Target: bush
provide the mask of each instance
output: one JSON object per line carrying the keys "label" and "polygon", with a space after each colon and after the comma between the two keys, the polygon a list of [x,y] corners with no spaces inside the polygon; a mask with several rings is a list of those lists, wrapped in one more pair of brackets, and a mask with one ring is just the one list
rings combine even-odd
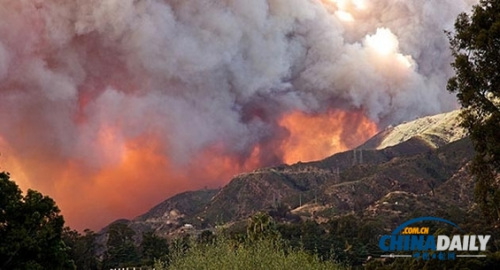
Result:
{"label": "bush", "polygon": [[244,243],[240,243],[225,239],[219,239],[212,244],[199,244],[194,243],[192,247],[186,251],[182,251],[178,252],[174,250],[171,255],[169,264],[159,261],[155,263],[155,270],[176,269],[204,269],[208,270],[241,269],[241,270],[268,269],[340,269],[340,267],[329,262],[322,262],[315,256],[309,254],[302,250],[292,250],[283,245],[271,240],[260,240]]}

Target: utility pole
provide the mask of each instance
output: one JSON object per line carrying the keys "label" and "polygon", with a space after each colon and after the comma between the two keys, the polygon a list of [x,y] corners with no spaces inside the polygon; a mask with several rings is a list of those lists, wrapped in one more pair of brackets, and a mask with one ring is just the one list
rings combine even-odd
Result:
{"label": "utility pole", "polygon": [[356,165],[357,161],[356,153],[356,149],[354,149],[353,152],[353,165],[352,163],[353,166]]}

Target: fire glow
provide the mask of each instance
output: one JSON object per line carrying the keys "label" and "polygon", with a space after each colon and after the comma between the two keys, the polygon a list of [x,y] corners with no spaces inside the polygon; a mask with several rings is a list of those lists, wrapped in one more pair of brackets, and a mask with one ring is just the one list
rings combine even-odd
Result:
{"label": "fire glow", "polygon": [[[8,169],[23,189],[35,188],[54,197],[61,206],[64,214],[70,225],[82,230],[85,226],[97,229],[113,219],[139,214],[168,196],[187,190],[198,189],[206,187],[219,187],[225,184],[233,175],[268,165],[262,155],[277,155],[285,163],[316,160],[338,152],[346,150],[358,144],[376,132],[376,125],[359,112],[333,111],[326,114],[310,115],[299,112],[294,112],[284,116],[280,123],[290,134],[276,145],[267,145],[265,149],[256,144],[248,156],[244,157],[228,153],[222,143],[207,147],[186,164],[180,165],[176,164],[165,154],[157,150],[163,148],[162,141],[153,135],[145,135],[138,138],[122,142],[121,137],[122,130],[108,126],[102,127],[96,131],[97,142],[94,146],[107,165],[99,168],[90,168],[82,161],[67,159],[59,163],[42,156],[29,160],[25,158],[17,158],[15,153],[7,151],[3,154],[2,168]],[[50,185],[40,185],[43,181],[38,182],[39,178],[58,179]],[[7,145],[0,139],[0,147],[7,150]]]}
{"label": "fire glow", "polygon": [[280,123],[283,126],[290,132],[290,136],[282,143],[283,155],[283,161],[289,164],[300,161],[309,161],[321,159],[335,153],[345,151],[357,146],[375,134],[377,130],[377,126],[360,112],[349,112],[337,110],[327,112],[329,113],[310,116],[300,112],[295,112],[288,115],[283,118]]}

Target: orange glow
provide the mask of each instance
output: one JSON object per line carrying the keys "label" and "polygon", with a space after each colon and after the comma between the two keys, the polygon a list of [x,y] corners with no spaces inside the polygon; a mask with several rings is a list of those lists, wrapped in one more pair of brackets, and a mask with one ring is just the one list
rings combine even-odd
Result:
{"label": "orange glow", "polygon": [[[43,159],[35,158],[18,159],[16,153],[9,151],[0,157],[0,170],[9,170],[13,179],[24,191],[31,188],[50,196],[57,202],[69,226],[81,230],[87,228],[97,230],[114,220],[120,218],[132,218],[142,213],[168,197],[187,190],[195,190],[207,187],[215,188],[224,185],[233,175],[263,166],[259,161],[260,147],[256,146],[250,156],[241,161],[235,156],[225,153],[221,145],[208,147],[188,164],[175,164],[159,149],[165,149],[159,139],[152,135],[146,135],[120,144],[119,129],[107,126],[97,130],[97,150],[105,159],[107,165],[96,169],[92,169],[76,160],[67,160],[63,162],[51,160],[49,156]],[[0,139],[0,147],[6,151],[6,144]]]}
{"label": "orange glow", "polygon": [[29,187],[28,177],[27,177],[22,169],[21,163],[15,158],[10,155],[11,150],[5,140],[0,136],[0,171],[6,171],[12,174],[15,178],[16,183],[23,189],[25,189]]}
{"label": "orange glow", "polygon": [[127,158],[128,153],[126,153],[125,144],[121,138],[120,140],[120,130],[110,125],[105,125],[100,128],[97,133],[97,145],[96,150],[98,150],[100,155],[104,162],[114,164],[118,163],[123,162],[123,159]]}
{"label": "orange glow", "polygon": [[187,190],[195,190],[207,187],[214,188],[223,186],[235,175],[277,162],[268,157],[275,157],[287,163],[320,159],[337,152],[346,150],[358,144],[375,133],[377,129],[375,124],[371,122],[360,112],[350,112],[333,110],[325,114],[311,115],[300,112],[294,112],[283,117],[279,124],[290,132],[284,140],[276,140],[267,144],[255,144],[246,155],[229,151],[230,147],[221,142],[206,147],[186,164],[177,164],[169,154],[165,142],[153,134],[145,134],[135,138],[126,140],[121,135],[121,127],[105,124],[95,131],[95,141],[87,146],[97,153],[98,161],[94,166],[84,163],[76,158],[57,158],[45,153],[36,152],[28,154],[15,152],[0,136],[0,146],[3,151],[0,157],[0,170],[7,170],[22,189],[32,188],[52,197],[60,207],[68,225],[79,230],[87,228],[98,230],[113,220],[120,218],[132,218],[143,213],[168,197]]}
{"label": "orange glow", "polygon": [[283,142],[282,147],[284,152],[283,161],[289,164],[300,161],[309,161],[324,158],[335,153],[347,150],[356,146],[363,142],[377,132],[377,126],[360,112],[349,112],[338,110],[332,110],[327,113],[319,115],[310,115],[300,112],[295,112],[285,116],[279,124],[291,132],[289,138]]}

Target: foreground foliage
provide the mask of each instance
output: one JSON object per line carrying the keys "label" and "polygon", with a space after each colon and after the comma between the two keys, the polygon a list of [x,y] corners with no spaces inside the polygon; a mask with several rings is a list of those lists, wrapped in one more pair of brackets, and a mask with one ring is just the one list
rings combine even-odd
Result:
{"label": "foreground foliage", "polygon": [[474,7],[471,15],[463,13],[458,16],[455,24],[456,34],[449,33],[451,48],[454,58],[452,65],[456,72],[456,76],[450,79],[448,83],[448,90],[456,94],[463,108],[462,119],[462,126],[467,129],[474,144],[476,154],[471,167],[476,179],[475,193],[477,202],[482,207],[483,213],[492,220],[498,222],[500,218],[500,184],[498,180],[500,164],[500,71],[500,0],[483,0]]}
{"label": "foreground foliage", "polygon": [[64,221],[63,217],[60,215],[60,211],[52,199],[34,190],[28,190],[26,195],[23,196],[18,186],[10,179],[10,175],[4,172],[0,172],[0,269],[74,269],[74,263],[68,258],[66,247],[61,237],[63,229]]}
{"label": "foreground foliage", "polygon": [[302,250],[297,249],[293,250],[288,248],[283,244],[273,240],[267,239],[239,243],[238,241],[226,239],[219,239],[210,243],[194,243],[186,250],[174,250],[170,257],[170,264],[159,260],[155,264],[155,269],[159,270],[168,269],[204,269],[209,270],[240,269],[242,270],[265,269],[342,269],[330,262],[323,262],[317,257],[309,254]]}
{"label": "foreground foliage", "polygon": [[82,234],[75,230],[73,230],[68,227],[66,227],[63,232],[62,238],[64,242],[67,247],[68,256],[72,259],[77,269],[94,270],[101,269],[98,259],[96,255],[98,250],[102,246],[97,245],[95,240],[96,238],[96,233],[88,229]]}

